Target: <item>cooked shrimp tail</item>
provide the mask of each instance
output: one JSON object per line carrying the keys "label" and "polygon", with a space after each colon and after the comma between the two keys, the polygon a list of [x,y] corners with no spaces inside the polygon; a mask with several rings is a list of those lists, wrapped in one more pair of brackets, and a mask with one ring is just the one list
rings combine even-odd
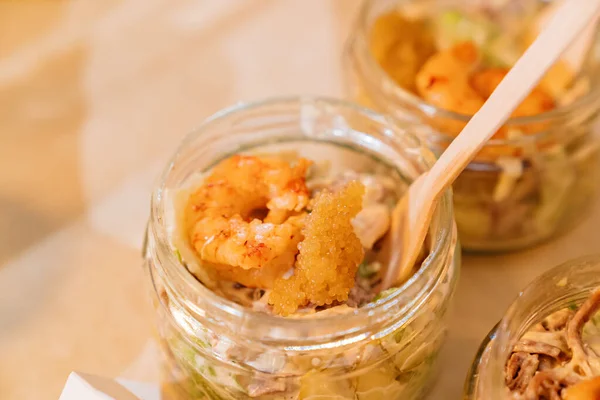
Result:
{"label": "cooked shrimp tail", "polygon": [[443,51],[437,53],[428,59],[417,75],[416,82],[417,91],[422,98],[434,105],[444,109],[462,114],[469,115],[476,113],[485,101],[470,85],[469,78],[479,61],[479,53],[473,42],[463,42]]}
{"label": "cooked shrimp tail", "polygon": [[[225,274],[231,275],[236,271],[243,275],[245,285],[257,287],[267,282],[267,288],[278,273],[283,273],[293,265],[298,245],[302,238],[301,232],[303,217],[302,211],[309,202],[309,193],[305,183],[305,178],[310,162],[300,158],[294,166],[280,159],[236,155],[218,164],[190,198],[187,208],[188,230],[191,244],[203,261],[222,267]],[[247,273],[242,272],[251,269],[264,270],[269,279],[264,279],[259,272]]]}

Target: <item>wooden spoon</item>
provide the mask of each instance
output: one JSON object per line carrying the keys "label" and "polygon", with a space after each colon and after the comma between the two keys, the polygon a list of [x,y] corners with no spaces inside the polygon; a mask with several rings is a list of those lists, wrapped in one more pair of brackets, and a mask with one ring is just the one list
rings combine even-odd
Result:
{"label": "wooden spoon", "polygon": [[389,256],[389,266],[382,282],[382,290],[405,282],[411,275],[416,261],[428,230],[436,202],[440,196],[453,182],[484,145],[511,115],[514,110],[525,98],[564,51],[594,19],[600,10],[600,0],[569,0],[564,3],[543,31],[513,67],[482,107],[471,119],[438,160],[431,170],[419,177],[410,187],[393,211],[391,228],[388,240],[394,247]]}

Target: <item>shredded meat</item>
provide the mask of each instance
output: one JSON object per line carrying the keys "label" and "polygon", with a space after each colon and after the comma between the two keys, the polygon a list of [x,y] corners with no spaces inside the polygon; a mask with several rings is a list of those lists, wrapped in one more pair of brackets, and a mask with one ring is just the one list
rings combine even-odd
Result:
{"label": "shredded meat", "polygon": [[545,319],[543,323],[542,323],[547,330],[552,331],[559,331],[564,329],[571,318],[574,314],[572,310],[568,309],[563,309],[552,314]]}
{"label": "shredded meat", "polygon": [[563,369],[556,369],[537,373],[529,383],[523,397],[524,400],[537,400],[541,399],[554,400],[562,400],[561,394],[563,390],[569,386],[577,383],[580,380],[570,374]]}
{"label": "shredded meat", "polygon": [[373,292],[363,287],[357,283],[354,287],[350,289],[349,295],[346,304],[350,307],[358,307],[363,304],[370,302],[375,296]]}
{"label": "shredded meat", "polygon": [[534,332],[537,333],[544,332],[548,332],[548,331],[544,325],[544,320],[543,322],[536,324],[530,329],[528,333]]}
{"label": "shredded meat", "polygon": [[518,352],[522,352],[536,354],[542,354],[547,355],[554,358],[558,358],[561,352],[560,348],[550,345],[546,343],[529,340],[525,340],[521,339],[514,347],[513,351]]}
{"label": "shredded meat", "polygon": [[592,377],[600,376],[600,356],[582,338],[584,327],[600,308],[600,287],[582,304],[576,312],[568,309],[561,310],[547,317],[540,323],[535,325],[521,337],[520,341],[514,346],[513,351],[505,367],[505,382],[508,389],[520,400],[561,400],[566,398],[568,388]]}
{"label": "shredded meat", "polygon": [[595,353],[592,349],[587,348],[582,339],[582,331],[585,324],[600,308],[600,289],[597,289],[581,306],[567,325],[567,344],[572,349],[573,355],[572,362],[577,364],[586,376],[594,376],[600,374],[600,356]]}
{"label": "shredded meat", "polygon": [[546,356],[544,355],[540,355],[539,358],[540,361],[538,369],[540,371],[544,371],[556,368],[559,365],[556,360],[551,357]]}
{"label": "shredded meat", "polygon": [[[562,354],[561,356],[566,356],[570,354],[570,351],[567,345],[564,331],[529,331],[524,334],[521,339],[521,342],[529,341],[530,342],[540,343],[542,345],[546,345],[559,350]],[[547,351],[531,351],[531,352],[543,354],[547,354],[552,357],[557,358],[554,354],[551,354]],[[552,350],[552,352],[556,352],[556,350]]]}
{"label": "shredded meat", "polygon": [[506,384],[510,390],[515,390],[522,393],[527,386],[537,370],[539,363],[539,359],[538,355],[526,353],[527,352],[514,352],[511,356],[506,366],[505,373],[505,378]]}

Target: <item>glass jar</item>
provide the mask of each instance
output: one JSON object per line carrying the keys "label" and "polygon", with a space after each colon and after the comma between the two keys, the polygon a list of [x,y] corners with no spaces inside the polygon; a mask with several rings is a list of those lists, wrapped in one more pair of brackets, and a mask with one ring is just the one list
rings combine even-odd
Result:
{"label": "glass jar", "polygon": [[508,399],[504,381],[505,366],[515,344],[527,330],[554,312],[583,303],[590,295],[592,291],[600,286],[600,256],[589,256],[569,261],[548,271],[529,284],[512,304],[502,319],[485,338],[480,347],[468,374],[465,384],[464,400],[504,400]]}
{"label": "glass jar", "polygon": [[[481,251],[508,251],[530,246],[568,229],[580,220],[593,200],[599,178],[598,173],[599,135],[592,129],[600,108],[600,92],[598,88],[600,64],[600,35],[596,34],[595,44],[581,73],[581,79],[589,84],[589,92],[570,104],[533,116],[510,119],[504,127],[504,139],[491,139],[481,152],[459,177],[453,187],[455,213],[461,244],[466,250]],[[427,133],[422,139],[439,156],[471,116],[448,111],[428,103],[412,92],[401,87],[387,74],[376,60],[370,46],[372,28],[378,17],[394,10],[425,14],[432,13],[447,5],[461,9],[488,6],[490,2],[438,0],[371,0],[365,1],[344,52],[347,94],[360,103],[401,120],[409,120],[434,129],[432,134]],[[522,0],[502,12],[505,18],[520,18],[524,7],[538,4],[546,0]]]}
{"label": "glass jar", "polygon": [[187,137],[166,169],[153,195],[145,255],[154,291],[159,340],[164,354],[164,390],[166,398],[205,399],[380,399],[415,399],[429,386],[438,352],[445,336],[444,316],[457,280],[459,261],[450,192],[445,193],[439,203],[430,228],[431,249],[421,268],[399,288],[374,302],[352,311],[337,312],[321,311],[308,318],[284,318],[245,308],[212,292],[190,274],[173,248],[170,236],[175,223],[170,199],[195,174],[206,171],[219,161],[235,153],[295,152],[316,162],[327,160],[335,165],[361,172],[381,168],[387,169],[401,191],[434,162],[434,157],[410,132],[410,126],[390,122],[388,118],[344,102],[320,98],[290,98],[236,106],[218,113]]}

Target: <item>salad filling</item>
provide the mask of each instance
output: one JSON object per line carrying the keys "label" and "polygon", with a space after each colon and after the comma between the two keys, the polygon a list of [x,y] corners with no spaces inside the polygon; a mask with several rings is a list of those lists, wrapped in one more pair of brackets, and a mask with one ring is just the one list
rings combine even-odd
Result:
{"label": "salad filling", "polygon": [[574,306],[560,310],[550,315],[527,331],[515,345],[505,367],[505,383],[511,399],[550,399],[595,400],[600,392],[600,287],[580,306]]}
{"label": "salad filling", "polygon": [[[508,2],[507,7],[516,7],[518,12],[500,12],[501,8],[471,7],[467,9],[436,7],[421,7],[414,2],[380,15],[373,22],[368,42],[371,55],[388,77],[403,90],[427,103],[422,119],[443,134],[424,138],[439,155],[465,125],[468,117],[477,112],[536,36],[546,9],[542,2]],[[501,250],[527,246],[548,237],[562,227],[573,223],[594,192],[594,165],[598,159],[599,142],[592,132],[592,118],[583,117],[580,122],[566,121],[550,122],[550,118],[529,122],[519,119],[499,129],[494,136],[495,141],[485,146],[457,180],[454,186],[456,219],[463,246],[475,250]],[[515,118],[538,116],[569,105],[589,93],[593,74],[574,70],[568,61],[561,58],[512,114]],[[434,108],[452,113],[438,113]],[[411,102],[405,105],[410,109],[414,108]],[[585,67],[592,68],[589,59]]]}
{"label": "salad filling", "polygon": [[185,265],[202,283],[220,295],[241,305],[268,313],[285,316],[310,314],[336,307],[340,310],[359,307],[371,302],[379,292],[385,256],[381,250],[381,244],[390,228],[392,209],[398,200],[393,181],[383,176],[349,170],[329,176],[327,166],[316,166],[304,158],[296,158],[292,164],[274,156],[235,155],[218,163],[199,185],[180,193],[178,254],[184,254]]}
{"label": "salad filling", "polygon": [[[328,317],[340,315],[358,316],[357,309],[394,294],[398,288],[382,290],[381,282],[387,258],[387,239],[391,226],[391,211],[398,202],[402,185],[390,167],[370,157],[356,163],[328,161],[315,163],[297,155],[276,152],[233,155],[196,178],[188,176],[185,188],[179,187],[166,195],[169,199],[169,239],[180,264],[210,291],[252,311],[252,317],[261,318],[254,312],[277,316],[283,325],[287,319],[305,319],[295,334],[309,339],[324,329],[336,329],[336,324],[326,324]],[[164,363],[164,392],[182,393],[176,398],[207,399],[373,400],[384,398],[419,398],[436,372],[435,363],[446,333],[443,319],[456,279],[454,256],[456,238],[453,233],[449,250],[440,266],[442,273],[419,304],[409,310],[410,320],[399,323],[392,322],[402,314],[401,308],[412,300],[388,305],[389,318],[381,318],[368,329],[365,339],[354,342],[337,341],[333,349],[326,346],[278,346],[244,337],[239,326],[206,313],[198,316],[189,312],[156,273]],[[282,340],[287,337],[281,327],[276,324],[256,328]],[[428,238],[423,251],[432,248]],[[415,265],[422,265],[424,252]]]}
{"label": "salad filling", "polygon": [[[529,10],[517,21],[502,13],[491,13],[475,8],[468,9],[436,8],[435,12],[393,11],[383,14],[376,19],[371,30],[370,49],[373,56],[390,78],[398,85],[439,108],[465,115],[473,115],[491,94],[513,65],[536,37],[539,27],[532,22],[542,13],[543,5]],[[589,88],[589,79],[579,77],[565,60],[559,60],[536,87],[513,113],[513,117],[519,117],[535,115],[569,104],[585,94]],[[446,133],[458,134],[462,126],[458,124],[446,124]],[[497,133],[496,138],[506,137],[508,132],[505,128]],[[536,126],[526,128],[524,133],[534,133]]]}

